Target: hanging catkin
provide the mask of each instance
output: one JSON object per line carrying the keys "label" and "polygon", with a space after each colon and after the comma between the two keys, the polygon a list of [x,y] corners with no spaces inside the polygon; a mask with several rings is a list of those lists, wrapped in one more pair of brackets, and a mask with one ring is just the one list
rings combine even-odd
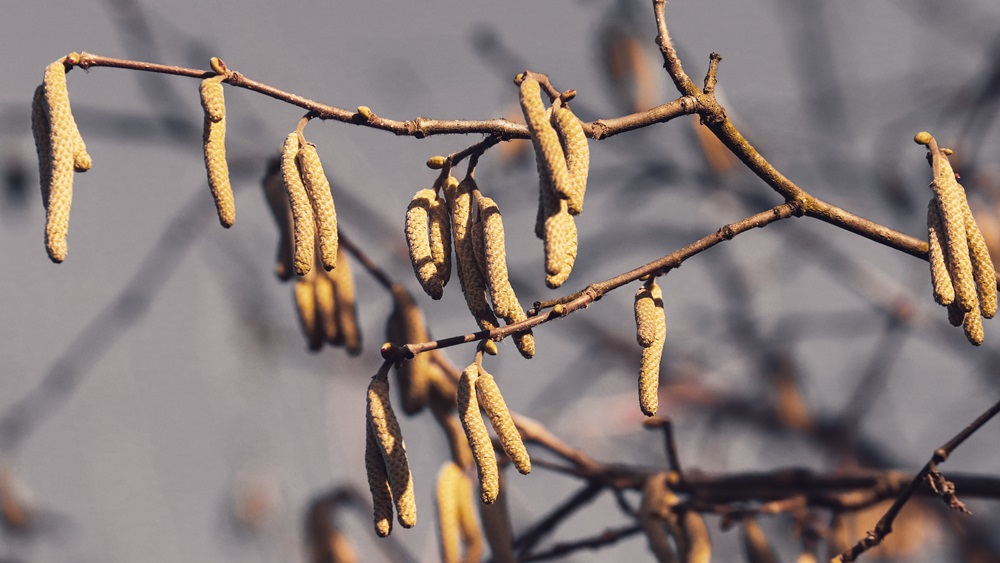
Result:
{"label": "hanging catkin", "polygon": [[393,501],[388,482],[385,463],[377,441],[371,426],[366,422],[366,436],[365,459],[367,478],[373,503],[373,520],[375,531],[379,537],[385,537],[389,535],[392,529]]}
{"label": "hanging catkin", "polygon": [[994,267],[984,238],[966,201],[964,209],[965,226],[968,240],[970,257],[977,289],[977,295],[982,316],[988,319],[993,317],[997,311],[997,287]]}
{"label": "hanging catkin", "polygon": [[661,289],[655,282],[655,278],[650,278],[635,295],[634,311],[637,328],[637,341],[643,347],[641,364],[638,383],[640,408],[645,415],[652,416],[656,413],[658,406],[659,371],[665,339],[666,328]]}
{"label": "hanging catkin", "polygon": [[682,559],[687,563],[709,563],[711,559],[711,543],[709,533],[703,517],[699,513],[692,510],[686,510],[680,519],[680,523],[683,539]]}
{"label": "hanging catkin", "polygon": [[284,187],[293,216],[294,240],[294,265],[297,275],[303,276],[311,271],[315,254],[316,229],[312,206],[296,162],[296,157],[300,148],[299,133],[293,132],[286,137],[281,150],[281,173]]}
{"label": "hanging catkin", "polygon": [[358,321],[355,284],[349,261],[341,246],[338,250],[338,267],[327,274],[333,284],[336,307],[336,322],[343,345],[351,356],[358,356],[361,352],[361,335]]}
{"label": "hanging catkin", "polygon": [[[440,376],[441,368],[433,362],[430,353],[422,353],[402,362],[396,369],[399,384],[400,396],[404,412],[411,415],[420,412],[428,402],[429,392],[432,380]],[[426,342],[430,339],[426,329],[422,313],[410,294],[401,285],[394,285],[392,289],[394,309],[386,324],[386,339],[391,343],[397,345]]]}
{"label": "hanging catkin", "polygon": [[965,226],[964,205],[964,192],[955,177],[954,172],[946,156],[937,151],[932,158],[935,169],[935,177],[931,185],[936,197],[945,234],[946,250],[945,254],[948,260],[949,270],[956,295],[956,302],[965,311],[971,311],[976,305],[977,297]]}
{"label": "hanging catkin", "polygon": [[563,151],[566,157],[567,170],[572,181],[572,190],[566,200],[569,213],[576,216],[582,212],[589,168],[590,155],[588,142],[580,121],[568,107],[563,106],[555,109],[552,113],[551,121],[559,137]]}
{"label": "hanging catkin", "polygon": [[566,157],[557,133],[551,124],[541,98],[541,88],[537,80],[530,76],[523,76],[520,85],[520,103],[535,151],[536,161],[542,163],[541,168],[555,194],[564,199],[574,197],[574,182],[567,168]]}
{"label": "hanging catkin", "polygon": [[310,143],[303,143],[300,139],[300,146],[297,158],[302,180],[312,206],[320,252],[321,260],[325,269],[329,271],[336,267],[338,243],[337,218],[329,182],[323,168],[315,146]]}
{"label": "hanging catkin", "polygon": [[376,376],[369,385],[367,407],[368,422],[374,434],[385,463],[389,486],[396,508],[398,521],[404,528],[409,528],[416,524],[416,510],[412,476],[409,468],[402,436],[398,423],[390,403],[388,382]]}
{"label": "hanging catkin", "polygon": [[661,508],[669,491],[666,486],[666,474],[661,473],[647,477],[643,488],[642,499],[638,515],[640,524],[647,537],[649,547],[659,563],[673,563],[677,561],[666,526],[666,523],[661,513]]}
{"label": "hanging catkin", "polygon": [[312,278],[317,314],[317,327],[322,333],[322,340],[332,345],[338,345],[343,341],[336,320],[336,307],[333,283],[323,272],[319,272]]}
{"label": "hanging catkin", "polygon": [[442,286],[446,286],[451,277],[451,239],[450,214],[446,200],[439,193],[432,203],[430,209],[430,221],[429,230],[431,254]]}
{"label": "hanging catkin", "polygon": [[955,293],[948,270],[944,247],[944,232],[939,213],[937,201],[933,198],[929,201],[927,219],[929,250],[929,264],[930,264],[934,298],[937,303],[947,306],[954,302]]}
{"label": "hanging catkin", "polygon": [[437,197],[433,189],[422,189],[413,196],[407,209],[405,225],[405,237],[407,242],[410,259],[414,272],[424,291],[433,299],[437,300],[442,297],[443,283],[438,273],[437,265],[432,254],[430,235],[430,226],[431,210]]}
{"label": "hanging catkin", "polygon": [[469,310],[482,330],[495,330],[498,326],[498,322],[486,299],[484,277],[476,260],[472,234],[472,193],[477,189],[474,178],[468,176],[460,183],[455,183],[453,178],[449,178],[445,185],[445,194],[451,213],[451,224],[456,256],[456,265],[461,288]]}
{"label": "hanging catkin", "polygon": [[316,301],[315,289],[312,277],[297,280],[294,289],[294,293],[300,325],[306,338],[310,350],[319,350],[322,346],[324,336]]}
{"label": "hanging catkin", "polygon": [[517,469],[522,474],[530,474],[531,464],[527,450],[524,445],[520,434],[515,425],[505,402],[493,376],[481,368],[476,383],[478,402],[486,413],[495,431],[500,439],[502,447]]}
{"label": "hanging catkin", "polygon": [[544,242],[546,275],[546,285],[553,289],[561,286],[568,278],[572,271],[578,251],[578,234],[574,218],[569,214],[566,201],[559,200],[554,202],[558,209],[546,218],[544,223],[545,235]]}
{"label": "hanging catkin", "polygon": [[977,306],[971,311],[966,312],[963,321],[963,329],[968,341],[977,346],[981,345],[984,339],[984,332],[982,322],[982,316],[980,308]]}
{"label": "hanging catkin", "polygon": [[226,77],[219,75],[203,80],[200,88],[202,105],[205,113],[203,138],[204,158],[208,176],[208,182],[214,198],[220,222],[225,229],[231,227],[235,220],[235,204],[230,179],[225,147],[226,125],[223,89],[221,81]]}
{"label": "hanging catkin", "polygon": [[457,391],[457,406],[464,430],[475,460],[480,482],[481,496],[482,502],[489,504],[496,499],[499,489],[498,469],[492,443],[485,424],[480,412],[476,388],[476,381],[480,375],[476,364],[472,364],[464,370],[459,380]]}
{"label": "hanging catkin", "polygon": [[436,500],[438,521],[439,541],[442,563],[459,563],[461,559],[461,538],[458,493],[457,481],[466,478],[461,469],[449,460],[438,473],[436,489]]}
{"label": "hanging catkin", "polygon": [[[66,80],[66,62],[79,61],[78,55],[74,53],[47,65],[43,82],[43,103],[38,104],[43,108],[47,123],[48,143],[47,173],[41,174],[43,201],[47,202],[46,230],[45,235],[47,251],[51,260],[58,263],[63,261],[67,254],[67,237],[72,195],[74,170],[89,168],[89,158],[72,114]],[[47,128],[39,121],[38,128],[40,133]]]}

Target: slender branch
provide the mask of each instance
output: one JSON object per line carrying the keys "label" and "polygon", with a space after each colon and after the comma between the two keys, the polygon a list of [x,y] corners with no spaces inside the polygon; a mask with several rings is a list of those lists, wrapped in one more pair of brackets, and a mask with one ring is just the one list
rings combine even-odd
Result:
{"label": "slender branch", "polygon": [[370,275],[374,278],[386,289],[391,291],[395,283],[384,270],[380,267],[349,238],[342,231],[338,231],[338,238],[339,242],[347,252],[354,256]]}
{"label": "slender branch", "polygon": [[554,544],[549,550],[530,555],[520,560],[526,562],[548,560],[566,556],[571,553],[585,549],[596,550],[607,546],[642,532],[642,527],[636,524],[615,528],[609,528],[595,536],[574,541]]}
{"label": "slender branch", "polygon": [[932,457],[911,481],[871,531],[851,548],[840,555],[835,561],[847,562],[855,560],[866,551],[880,544],[885,537],[892,531],[893,522],[903,507],[927,476],[937,472],[936,466],[946,460],[954,450],[1000,411],[1000,400],[983,413],[979,417],[933,453]]}

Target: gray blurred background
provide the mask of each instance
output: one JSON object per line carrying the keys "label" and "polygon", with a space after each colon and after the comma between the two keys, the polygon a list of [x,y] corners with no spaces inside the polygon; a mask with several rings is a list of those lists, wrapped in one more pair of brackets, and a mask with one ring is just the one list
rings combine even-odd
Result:
{"label": "gray blurred background", "polygon": [[[42,243],[44,220],[30,129],[30,99],[46,64],[73,51],[207,69],[212,55],[251,78],[342,108],[366,105],[390,119],[502,117],[516,110],[514,75],[525,68],[549,74],[557,87],[579,91],[573,107],[583,120],[617,116],[677,97],[659,69],[649,2],[236,2],[113,0],[4,2],[0,94],[0,390],[0,439],[5,497],[31,509],[26,525],[7,519],[0,540],[2,561],[303,561],[305,513],[312,499],[343,485],[367,494],[362,467],[364,388],[377,367],[390,296],[356,266],[365,352],[353,359],[337,348],[310,355],[297,325],[290,288],[273,276],[277,233],[259,186],[267,162],[304,112],[260,95],[227,87],[228,149],[238,213],[232,230],[219,228],[205,178],[200,145],[202,117],[195,80],[114,69],[74,70],[67,76],[74,112],[95,164],[76,180],[67,261],[52,265]],[[931,299],[926,263],[815,221],[799,218],[741,236],[690,261],[663,279],[668,325],[660,410],[674,419],[684,467],[715,473],[797,466],[826,471],[859,465],[917,471],[932,451],[997,399],[998,328],[986,322],[986,345],[974,350]],[[1000,133],[995,123],[1000,95],[1000,5],[990,0],[813,3],[775,0],[764,2],[671,2],[666,11],[688,73],[700,81],[712,50],[721,54],[720,87],[735,122],[773,164],[815,196],[922,239],[930,170],[911,136],[924,128],[955,149],[958,170],[988,239],[999,239]],[[538,188],[533,159],[497,149],[483,156],[477,178],[504,211],[513,282],[523,304],[564,294],[669,253],[729,223],[781,202],[760,180],[707,158],[692,120],[681,120],[592,144],[592,169],[576,270],[560,292],[545,289],[541,244],[531,236]],[[525,362],[508,345],[489,365],[511,406],[600,460],[662,468],[661,437],[643,430],[634,392],[640,350],[634,343],[630,288],[622,288],[580,314],[535,330],[539,355]],[[331,177],[341,228],[393,277],[417,293],[402,237],[403,216],[411,194],[434,181],[423,161],[467,147],[480,137],[403,138],[346,124],[313,122],[306,130]],[[420,524],[393,532],[391,543],[374,539],[367,508],[338,512],[338,522],[364,560],[437,558],[432,499],[435,475],[448,450],[431,416],[402,420],[416,480]],[[986,553],[999,554],[997,504],[970,499],[973,516],[956,520],[939,512],[939,502],[908,506],[915,521],[896,554],[908,561],[972,558],[955,549],[959,537],[984,537]],[[583,484],[538,468],[507,479],[515,535],[525,530]],[[556,530],[540,549],[630,523],[607,493]],[[1000,430],[994,422],[963,445],[942,470],[996,475],[1000,468]],[[419,295],[434,336],[450,336],[475,329],[455,283],[439,303]],[[646,74],[639,88],[609,79],[609,50],[620,37],[636,38]],[[643,537],[633,536],[601,551],[572,554],[575,561],[650,559]],[[787,561],[801,550],[790,519],[761,519]],[[737,534],[709,519],[718,561],[737,558]],[[797,428],[780,402],[789,381],[807,409]],[[472,360],[471,346],[447,351],[459,367]]]}

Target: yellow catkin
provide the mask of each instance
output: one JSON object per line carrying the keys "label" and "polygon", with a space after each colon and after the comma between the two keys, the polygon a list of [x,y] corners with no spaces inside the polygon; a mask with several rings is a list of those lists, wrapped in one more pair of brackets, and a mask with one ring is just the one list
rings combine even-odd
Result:
{"label": "yellow catkin", "polygon": [[225,116],[225,105],[222,81],[225,77],[221,75],[205,78],[201,83],[200,88],[201,103],[206,116],[213,122],[221,121]]}
{"label": "yellow catkin", "polygon": [[342,248],[339,248],[338,267],[327,274],[333,284],[336,307],[336,321],[339,332],[342,338],[342,344],[350,355],[355,356],[361,353],[361,339],[360,326],[358,320],[355,285],[349,261]]}
{"label": "yellow catkin", "polygon": [[931,185],[937,199],[945,235],[948,265],[956,295],[956,302],[964,311],[971,311],[976,304],[977,300],[974,278],[968,247],[963,206],[965,197],[964,192],[958,183],[946,155],[939,152],[933,155],[934,173],[934,180]]}
{"label": "yellow catkin", "polygon": [[742,540],[748,563],[778,563],[778,558],[760,526],[753,518],[746,518],[743,523],[743,529]]}
{"label": "yellow catkin", "polygon": [[434,204],[436,195],[432,189],[422,189],[415,194],[407,208],[405,224],[405,236],[407,243],[411,262],[414,272],[424,291],[435,300],[442,298],[443,284],[438,274],[437,266],[432,255],[431,244],[429,236],[431,208]]}
{"label": "yellow catkin", "polygon": [[446,286],[451,276],[452,267],[451,262],[451,236],[450,215],[445,197],[438,195],[433,202],[430,208],[430,221],[429,230],[431,254],[437,271],[437,276],[441,282],[442,286]]}
{"label": "yellow catkin", "polygon": [[977,305],[973,310],[965,313],[963,324],[964,331],[968,341],[976,346],[981,345],[984,339],[984,333],[980,309]]}
{"label": "yellow catkin", "polygon": [[326,270],[333,270],[336,266],[338,243],[337,218],[329,182],[325,173],[315,146],[309,143],[305,143],[300,146],[297,158],[303,183],[309,196],[313,211],[322,264]]}
{"label": "yellow catkin", "polygon": [[461,479],[455,481],[454,485],[458,502],[459,526],[465,550],[464,560],[471,562],[481,561],[484,549],[482,533],[479,527],[475,514],[472,485],[471,480],[466,476],[465,472],[460,470]]}
{"label": "yellow catkin", "polygon": [[460,527],[459,504],[459,492],[458,481],[465,478],[464,472],[455,464],[449,461],[441,469],[438,474],[436,489],[436,500],[438,521],[439,541],[442,563],[459,563],[461,559],[462,540]]}
{"label": "yellow catkin", "polygon": [[665,474],[656,474],[647,478],[643,488],[643,494],[639,512],[639,521],[646,535],[649,547],[659,563],[673,563],[677,561],[673,547],[670,542],[670,536],[666,528],[666,523],[661,513],[661,508],[668,492]]}
{"label": "yellow catkin", "polygon": [[275,273],[280,280],[286,281],[292,277],[294,268],[292,255],[293,251],[291,219],[291,211],[282,184],[280,169],[280,158],[271,158],[268,162],[267,168],[262,181],[262,186],[268,206],[274,220],[278,227],[279,237]]}
{"label": "yellow catkin", "polygon": [[472,233],[472,193],[477,189],[473,177],[466,177],[461,183],[455,184],[450,181],[445,185],[445,193],[451,213],[451,222],[458,275],[462,291],[468,308],[482,330],[493,330],[498,328],[498,321],[486,300],[484,277],[476,261]]}
{"label": "yellow catkin", "polygon": [[322,347],[323,333],[316,305],[315,291],[312,279],[300,279],[295,283],[294,293],[300,325],[307,340],[309,349],[318,350]]}
{"label": "yellow catkin", "polygon": [[39,175],[43,206],[47,209],[49,202],[49,192],[52,174],[52,150],[49,125],[45,100],[45,88],[42,84],[35,89],[32,105],[32,130],[39,166]]}
{"label": "yellow catkin", "polygon": [[572,190],[567,199],[568,210],[570,214],[577,215],[582,212],[589,168],[590,154],[588,142],[580,121],[568,107],[560,107],[552,112],[551,121],[559,137],[566,159],[566,166],[572,181]]}
{"label": "yellow catkin", "polygon": [[955,300],[955,293],[948,270],[944,247],[944,231],[940,216],[936,199],[932,198],[928,204],[927,226],[928,230],[929,258],[934,299],[938,303],[945,306],[950,305]]}
{"label": "yellow catkin", "polygon": [[481,416],[476,389],[476,381],[479,375],[478,367],[474,363],[464,370],[459,380],[457,391],[457,406],[464,430],[475,460],[480,481],[481,497],[482,502],[489,504],[496,500],[499,490],[499,473],[493,446],[484,421]]}
{"label": "yellow catkin", "polygon": [[703,517],[697,512],[690,510],[684,513],[680,523],[684,541],[684,552],[681,557],[685,563],[709,563],[711,559],[711,545],[709,533]]}
{"label": "yellow catkin", "polygon": [[294,238],[294,255],[293,260],[296,273],[300,276],[304,276],[311,271],[314,260],[315,252],[316,230],[312,207],[296,162],[296,157],[300,147],[299,134],[294,132],[287,136],[281,150],[281,174],[284,187],[293,216]]}
{"label": "yellow catkin", "polygon": [[652,278],[635,295],[635,314],[637,326],[637,340],[643,347],[638,383],[640,408],[645,415],[653,416],[658,408],[659,373],[666,331],[665,318],[663,308],[662,291]]}
{"label": "yellow catkin", "polygon": [[[422,313],[410,294],[400,285],[392,288],[394,307],[386,326],[386,339],[396,345],[429,341]],[[429,372],[433,369],[428,354],[418,354],[414,358],[404,361],[397,369],[401,401],[404,412],[411,415],[420,412],[427,403],[430,386]]]}
{"label": "yellow catkin", "polygon": [[515,425],[505,402],[493,376],[481,368],[476,383],[478,402],[486,413],[493,427],[499,438],[504,451],[512,461],[517,470],[524,475],[530,473],[531,467],[530,459],[520,434]]}
{"label": "yellow catkin", "polygon": [[[505,238],[502,220],[497,204],[490,197],[481,197],[478,202],[479,212],[482,224],[482,253],[485,264],[487,284],[493,305],[493,309],[497,316],[503,318],[508,325],[526,320],[527,316],[518,301],[509,281],[506,260]],[[535,353],[533,336],[530,331],[520,331],[514,335],[515,344],[523,357],[530,358]]]}
{"label": "yellow catkin", "polygon": [[550,123],[549,115],[542,102],[540,85],[534,78],[527,76],[522,79],[520,86],[520,103],[531,137],[536,156],[536,161],[542,163],[541,169],[548,180],[552,190],[561,198],[568,199],[572,197],[574,192],[574,182],[567,168],[566,158],[557,133]]}
{"label": "yellow catkin", "polygon": [[562,285],[568,278],[574,265],[578,250],[578,234],[575,221],[568,211],[566,202],[561,200],[554,203],[559,208],[545,219],[545,245],[546,285],[553,289]]}
{"label": "yellow catkin", "polygon": [[984,238],[967,203],[964,208],[965,225],[971,261],[976,282],[979,305],[982,316],[986,318],[991,318],[996,314],[998,302],[997,297],[997,287],[994,267]]}
{"label": "yellow catkin", "polygon": [[402,436],[399,425],[391,406],[389,395],[389,386],[387,382],[376,377],[372,381],[368,388],[368,421],[384,458],[389,485],[395,504],[399,523],[407,529],[416,524],[416,509],[412,475],[409,468]]}
{"label": "yellow catkin", "polygon": [[385,462],[371,426],[366,422],[366,436],[365,459],[367,477],[373,504],[373,518],[375,531],[379,537],[385,537],[389,535],[392,529],[393,501],[388,483]]}
{"label": "yellow catkin", "polygon": [[333,284],[327,276],[321,273],[312,277],[317,315],[316,323],[317,329],[322,331],[322,340],[333,345],[339,344],[342,340],[336,320],[336,308]]}
{"label": "yellow catkin", "polygon": [[[67,254],[67,237],[72,197],[73,179],[77,156],[82,143],[71,109],[66,82],[66,68],[62,58],[49,65],[46,69],[43,83],[44,101],[47,117],[50,149],[47,198],[46,247],[51,260],[55,262],[62,262]],[[43,196],[46,191],[43,187]]]}

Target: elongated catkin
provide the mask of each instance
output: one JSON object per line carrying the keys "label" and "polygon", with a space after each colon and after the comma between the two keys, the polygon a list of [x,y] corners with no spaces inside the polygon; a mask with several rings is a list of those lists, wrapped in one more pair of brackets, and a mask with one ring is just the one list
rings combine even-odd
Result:
{"label": "elongated catkin", "polygon": [[479,511],[483,527],[483,531],[490,546],[492,560],[497,563],[516,563],[517,559],[514,553],[513,547],[514,541],[510,515],[507,507],[505,479],[504,473],[499,472],[499,493],[495,501],[491,504],[479,503]]}
{"label": "elongated catkin", "polygon": [[542,170],[549,180],[552,189],[560,198],[569,199],[574,195],[574,182],[568,171],[565,155],[557,133],[552,126],[542,101],[540,84],[532,77],[524,76],[520,85],[520,104],[529,130],[537,161],[543,163]]}
{"label": "elongated catkin", "polygon": [[434,263],[442,286],[446,286],[451,276],[452,267],[451,262],[451,239],[450,214],[446,200],[441,195],[437,195],[430,208],[429,242]]}
{"label": "elongated catkin", "polygon": [[929,258],[934,299],[938,303],[945,306],[950,305],[955,300],[955,291],[949,274],[945,252],[944,229],[940,216],[936,199],[932,198],[928,204],[927,226],[928,230]]}
{"label": "elongated catkin", "polygon": [[416,508],[412,476],[407,459],[402,434],[390,402],[388,382],[375,377],[369,385],[367,407],[368,421],[384,458],[389,485],[395,504],[399,523],[407,529],[416,524]]}
{"label": "elongated catkin", "polygon": [[692,510],[686,510],[680,520],[680,524],[682,532],[684,549],[682,554],[683,562],[688,563],[709,563],[711,559],[711,543],[709,533],[703,517],[698,513]]}
{"label": "elongated catkin", "polygon": [[231,187],[225,146],[226,128],[224,97],[221,81],[224,77],[220,75],[203,80],[200,89],[203,108],[205,113],[203,142],[205,163],[208,175],[208,182],[215,201],[220,222],[226,228],[232,227],[235,220],[235,206],[233,192]]}
{"label": "elongated catkin", "polygon": [[342,338],[336,320],[336,307],[333,283],[323,272],[312,277],[317,315],[316,324],[317,328],[322,334],[321,338],[324,342],[334,345],[341,344]]}
{"label": "elongated catkin", "polygon": [[742,539],[748,563],[778,563],[779,559],[767,539],[759,524],[752,518],[746,518],[743,523],[743,530]]}
{"label": "elongated catkin", "polygon": [[301,144],[301,141],[297,159],[302,180],[312,206],[320,252],[321,261],[325,269],[329,271],[336,267],[338,243],[337,218],[329,182],[325,173],[315,146],[310,143]]}
{"label": "elongated catkin", "polygon": [[966,201],[964,208],[965,225],[974,277],[976,282],[978,300],[982,316],[986,318],[991,318],[996,314],[998,302],[997,295],[997,287],[993,263],[984,238]]}
{"label": "elongated catkin", "polygon": [[436,194],[432,189],[422,189],[413,196],[407,209],[405,225],[405,235],[412,267],[417,278],[425,292],[436,301],[442,297],[443,283],[438,273],[437,265],[432,254],[429,229],[430,225],[431,209],[434,205]]}
{"label": "elongated catkin", "polygon": [[453,487],[455,488],[458,505],[459,527],[465,551],[464,560],[472,562],[481,561],[484,548],[482,534],[475,516],[472,485],[471,481],[466,475],[464,471],[460,469],[460,479],[455,480]]}
{"label": "elongated catkin", "polygon": [[365,459],[367,478],[373,503],[373,517],[374,529],[379,537],[387,537],[390,533],[392,528],[393,506],[393,500],[388,481],[385,462],[371,426],[366,422],[366,436]]}
{"label": "elongated catkin", "polygon": [[486,413],[499,438],[503,449],[520,473],[527,474],[531,472],[531,464],[529,456],[520,434],[515,425],[505,402],[493,376],[481,368],[476,383],[478,402]]}
{"label": "elongated catkin", "polygon": [[73,117],[67,88],[65,59],[60,59],[47,66],[43,80],[44,105],[47,115],[50,155],[48,159],[49,173],[43,176],[43,180],[48,178],[48,189],[43,189],[43,197],[47,191],[46,249],[51,260],[58,263],[63,261],[67,254],[67,236],[73,189],[74,170],[76,166],[77,154],[81,149],[82,140]]}
{"label": "elongated catkin", "polygon": [[306,338],[310,350],[318,350],[322,347],[323,337],[323,332],[316,304],[315,290],[312,279],[300,279],[295,282],[294,293],[300,325]]}
{"label": "elongated catkin", "polygon": [[477,365],[473,364],[464,370],[459,380],[457,391],[457,407],[463,427],[475,460],[480,481],[481,497],[482,502],[489,504],[495,501],[499,491],[499,473],[493,446],[484,421],[481,415],[477,396],[476,381],[480,375]]}
{"label": "elongated catkin", "polygon": [[551,121],[559,137],[566,160],[567,170],[572,181],[572,190],[566,199],[569,213],[576,216],[582,212],[589,168],[590,154],[588,142],[581,122],[568,107],[563,106],[556,109],[552,112]]}
{"label": "elongated catkin", "polygon": [[341,246],[338,250],[338,267],[327,274],[333,284],[336,307],[336,321],[339,332],[342,337],[342,343],[350,355],[355,356],[361,354],[361,334],[358,319],[355,284],[348,257],[345,254]]}
{"label": "elongated catkin", "polygon": [[963,328],[968,341],[976,346],[981,345],[984,339],[984,332],[982,322],[982,314],[980,308],[977,306],[971,311],[966,312],[963,321]]}
{"label": "elongated catkin", "polygon": [[659,373],[666,331],[666,326],[663,308],[662,291],[652,278],[636,293],[634,308],[637,327],[637,340],[643,348],[638,384],[640,407],[643,413],[648,416],[653,416],[658,408]]}
{"label": "elongated catkin", "polygon": [[665,474],[656,474],[647,477],[643,489],[643,493],[638,517],[641,526],[647,537],[649,547],[659,563],[673,563],[677,561],[673,547],[670,542],[670,536],[667,531],[665,521],[660,513],[660,509],[667,492]]}
{"label": "elongated catkin", "polygon": [[436,496],[437,514],[441,559],[443,563],[459,563],[461,559],[461,539],[458,490],[458,481],[465,478],[464,472],[450,460],[441,469],[438,474],[436,488]]}
{"label": "elongated catkin", "polygon": [[946,247],[946,255],[958,305],[965,311],[971,311],[976,305],[977,297],[965,226],[964,206],[964,192],[957,181],[947,156],[938,151],[932,158],[935,169],[931,186],[936,196],[945,233]]}
{"label": "elongated catkin", "polygon": [[296,158],[300,147],[299,133],[293,132],[286,137],[281,150],[281,173],[284,187],[293,216],[294,238],[294,265],[297,275],[303,276],[311,271],[315,255],[316,229],[312,206],[296,162]]}
{"label": "elongated catkin", "polygon": [[572,271],[578,251],[578,234],[574,218],[569,214],[566,201],[560,201],[554,202],[558,209],[546,218],[544,223],[545,233],[544,244],[546,268],[546,285],[553,289],[561,286],[568,278]]}
{"label": "elongated catkin", "polygon": [[[392,290],[394,307],[386,325],[386,340],[397,345],[429,341],[422,313],[410,294],[401,286],[395,285]],[[404,361],[396,370],[403,410],[407,414],[415,414],[421,411],[427,403],[430,386],[430,370],[434,369],[430,364],[429,354],[418,354],[414,358]]]}
{"label": "elongated catkin", "polygon": [[445,194],[451,213],[452,234],[455,245],[456,263],[460,284],[468,308],[482,330],[495,330],[499,324],[486,298],[484,276],[477,263],[473,241],[472,193],[477,189],[474,179],[469,175],[461,183],[455,184],[450,177],[445,186]]}

